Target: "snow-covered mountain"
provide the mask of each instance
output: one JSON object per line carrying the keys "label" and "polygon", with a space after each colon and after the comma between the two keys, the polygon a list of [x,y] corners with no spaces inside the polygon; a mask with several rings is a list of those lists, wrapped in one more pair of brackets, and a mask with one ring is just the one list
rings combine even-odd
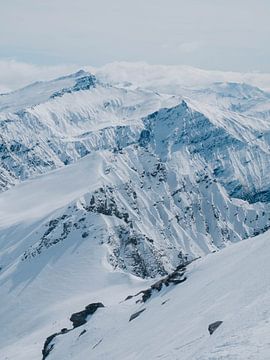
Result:
{"label": "snow-covered mountain", "polygon": [[3,190],[19,180],[23,180],[35,174],[42,173],[70,163],[94,150],[111,149],[128,145],[134,142],[141,126],[141,118],[163,106],[171,106],[177,104],[177,100],[168,96],[163,96],[144,90],[133,91],[120,88],[114,88],[109,85],[98,82],[94,75],[80,71],[76,73],[47,83],[38,82],[20,90],[0,96],[1,152],[1,174],[0,183]]}
{"label": "snow-covered mountain", "polygon": [[[258,359],[268,359],[269,347],[256,343],[257,332],[265,332],[265,323],[257,328],[256,319],[267,319],[267,309],[261,304],[260,291],[270,288],[265,278],[256,291],[251,292],[261,275],[259,265],[266,258],[268,231],[270,224],[269,208],[270,194],[270,94],[252,85],[229,82],[216,82],[205,85],[180,86],[178,79],[169,87],[166,80],[148,84],[111,80],[105,72],[90,73],[82,71],[47,82],[37,82],[19,90],[0,96],[0,268],[1,327],[0,346],[3,359],[29,360],[42,358],[55,359],[141,359],[145,358],[186,359],[244,359],[241,345],[247,334],[252,334],[246,355],[256,353],[255,348],[260,347]],[[83,309],[79,317],[94,314],[84,328],[70,330],[69,316]],[[207,326],[215,320],[223,322],[219,339],[213,341],[207,338]],[[263,310],[249,323],[247,318],[248,310],[244,309],[238,322],[232,318],[231,311],[238,319],[241,306],[250,306],[252,314],[259,305]],[[139,295],[120,303],[126,297],[137,293],[148,288],[146,306]],[[135,321],[128,323],[128,316],[144,309]],[[84,307],[92,302],[105,304],[104,308]],[[238,282],[245,287],[237,298]],[[231,351],[236,340],[236,352]],[[202,303],[197,302],[203,292]],[[232,244],[253,237],[239,244]],[[162,283],[155,283],[162,276]]]}

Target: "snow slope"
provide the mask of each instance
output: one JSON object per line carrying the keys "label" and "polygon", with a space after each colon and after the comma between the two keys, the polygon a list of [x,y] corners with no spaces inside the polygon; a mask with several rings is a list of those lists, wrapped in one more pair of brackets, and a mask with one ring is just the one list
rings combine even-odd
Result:
{"label": "snow slope", "polygon": [[[28,263],[25,267],[19,263],[6,271],[1,278],[1,355],[3,359],[33,360],[41,358],[41,351],[46,338],[64,327],[71,328],[70,315],[92,302],[102,301],[105,307],[89,318],[87,324],[57,338],[48,359],[67,359],[80,360],[90,357],[94,359],[213,359],[245,359],[268,360],[270,351],[268,340],[270,312],[268,307],[270,292],[268,273],[269,231],[267,233],[231,246],[218,253],[212,254],[196,261],[189,265],[186,272],[187,280],[179,285],[164,286],[160,293],[156,293],[144,304],[137,303],[139,297],[123,302],[127,295],[132,295],[149,286],[151,282],[137,279],[127,274],[110,270],[104,261],[104,252],[97,242],[83,242],[73,237],[63,250],[55,250],[53,254],[41,256],[38,263]],[[207,328],[209,324],[218,320],[224,321],[211,337],[208,333]],[[139,317],[129,322],[131,315],[144,308],[146,309]]]}
{"label": "snow slope", "polygon": [[[89,300],[95,301],[99,297],[107,297],[107,303],[122,299],[125,294],[138,288],[145,282],[127,273],[113,271],[106,259],[106,246],[101,246],[99,236],[106,232],[104,221],[93,214],[88,220],[93,224],[83,224],[83,229],[73,226],[72,230],[62,246],[54,247],[52,251],[42,251],[34,261],[23,257],[23,253],[42,237],[42,233],[50,234],[50,226],[55,226],[55,216],[63,220],[67,217],[73,216],[72,200],[80,198],[83,194],[93,190],[109,182],[117,185],[119,175],[113,173],[105,175],[105,161],[108,151],[89,155],[75,164],[46,174],[20,184],[0,195],[1,221],[0,227],[1,269],[0,279],[1,295],[1,334],[0,339],[1,359],[36,359],[41,358],[41,348],[44,338],[54,329],[67,324],[66,313],[75,310]],[[78,225],[83,213],[76,206]],[[91,236],[84,237],[85,228],[92,230]],[[55,236],[59,239],[60,233],[57,228]]]}
{"label": "snow slope", "polygon": [[[177,345],[169,339],[176,336],[176,327],[187,333],[179,347],[205,334],[208,321],[215,320],[215,315],[224,318],[223,313],[218,312],[208,316],[196,331],[181,321],[168,330],[164,317],[158,320],[154,314],[160,313],[160,302],[170,297],[168,312],[165,316],[171,322],[177,309],[183,309],[187,313],[187,304],[191,302],[191,296],[198,298],[200,292],[206,293],[202,276],[192,284],[193,274],[206,272],[205,277],[214,287],[203,303],[211,304],[211,292],[220,291],[227,283],[209,279],[210,274],[217,276],[221,272],[232,267],[228,259],[232,256],[233,246],[223,260],[227,266],[221,264],[223,251],[218,255],[209,255],[210,263],[212,257],[218,256],[213,269],[208,264],[208,260],[197,260],[189,269],[187,282],[179,285],[169,293],[161,293],[155,300],[149,300],[149,310],[153,314],[151,318],[145,312],[147,326],[143,338],[151,339],[153,328],[160,339],[168,342],[162,354],[158,347],[145,344],[138,353],[136,345],[132,348],[134,336],[144,344],[140,336],[141,328],[135,327],[130,336],[126,327],[135,325],[127,322],[130,315],[141,307],[132,300],[119,307],[118,303],[129,295],[149,286],[154,280],[141,280],[130,273],[144,276],[165,274],[165,270],[169,272],[182,260],[177,256],[182,248],[187,251],[200,246],[199,234],[181,221],[174,238],[164,241],[158,220],[166,221],[166,205],[159,205],[158,214],[149,200],[149,188],[139,190],[136,186],[136,179],[125,164],[127,153],[112,155],[106,150],[86,157],[74,164],[24,182],[1,194],[0,201],[2,211],[0,232],[1,258],[1,305],[0,309],[1,329],[0,346],[3,359],[29,360],[41,358],[41,351],[46,338],[64,327],[70,327],[69,318],[71,314],[84,308],[88,303],[101,301],[106,305],[100,326],[93,321],[94,331],[91,327],[84,340],[77,340],[79,328],[63,337],[64,344],[51,353],[48,358],[84,359],[90,348],[107,334],[110,343],[93,353],[97,359],[132,358],[143,358],[145,353],[149,358],[165,354],[168,359],[174,359]],[[234,216],[237,207],[239,212],[247,211],[248,218],[259,223],[262,219],[262,205],[257,203],[258,220],[254,206],[242,202],[238,205],[225,198]],[[241,262],[250,246],[257,238],[243,242],[234,255],[240,264],[234,272],[240,271]],[[218,209],[220,198],[224,190],[218,195],[218,188],[214,183],[206,193],[212,196]],[[137,193],[139,217],[135,207],[123,190],[130,192],[130,188]],[[119,337],[125,339],[123,348],[114,345]],[[150,179],[147,183],[157,187],[158,195],[162,188]],[[123,236],[130,227],[130,219],[133,224],[132,231],[127,237]],[[188,319],[199,309],[191,307],[191,313],[184,319]],[[190,285],[191,295],[185,300],[184,295]],[[260,249],[266,257],[265,239]],[[183,243],[182,237],[189,231],[191,235]],[[125,188],[132,177],[135,185]],[[252,265],[249,271],[261,271]],[[218,238],[217,233],[212,233],[215,242]],[[196,220],[194,224],[199,228],[201,223]],[[209,213],[210,209],[203,209],[203,214]],[[191,350],[184,350],[187,357]],[[212,244],[212,251],[218,247]],[[259,265],[265,260],[259,258]],[[92,339],[88,334],[96,334]],[[157,323],[166,325],[160,328]],[[131,219],[125,216],[127,211]],[[240,220],[236,228],[242,225]],[[143,236],[143,229],[148,236]],[[264,287],[268,284],[265,278]],[[205,249],[201,254],[209,252]]]}
{"label": "snow slope", "polygon": [[1,195],[0,204],[0,227],[5,227],[14,225],[14,224],[41,218],[57,209],[78,198],[86,192],[94,189],[102,183],[103,171],[103,160],[101,154],[94,154],[91,159],[85,158],[72,165],[68,168],[63,168],[63,170],[51,172],[42,177],[37,177],[34,179],[20,184],[10,191],[6,191]]}
{"label": "snow slope", "polygon": [[[38,82],[20,90],[0,96],[0,333],[0,359],[34,360],[43,358],[41,352],[47,337],[66,327],[71,330],[70,316],[92,302],[104,302],[105,308],[98,309],[85,325],[55,337],[49,359],[154,359],[269,359],[269,349],[266,337],[268,315],[267,304],[269,284],[266,277],[269,229],[270,174],[269,170],[270,150],[270,97],[268,92],[244,83],[203,81],[187,86],[169,72],[165,78],[163,68],[157,77],[156,68],[145,70],[136,75],[136,67],[130,72],[123,67],[117,74],[113,66],[93,74],[82,71],[47,82]],[[174,271],[183,265],[185,281],[154,293],[145,303],[138,302],[140,295],[123,302],[128,295],[133,295]],[[210,323],[219,320],[224,322],[212,336],[208,335],[207,328]],[[143,313],[129,323],[130,315],[145,308]]]}
{"label": "snow slope", "polygon": [[[198,260],[188,267],[187,280],[183,283],[164,288],[160,293],[156,294],[144,304],[138,304],[132,299],[125,302],[111,304],[100,310],[90,318],[86,324],[64,335],[59,336],[55,341],[55,346],[48,358],[52,360],[68,359],[79,360],[88,358],[95,359],[117,359],[122,360],[159,359],[222,360],[220,359],[244,360],[248,359],[265,360],[269,359],[270,345],[268,340],[270,315],[269,306],[270,287],[268,275],[269,269],[268,255],[270,250],[269,232],[257,238],[247,240],[237,245],[233,245],[219,253],[209,255],[202,259]],[[210,337],[207,329],[209,324],[219,320],[224,322]],[[130,315],[145,308],[139,317],[129,322]],[[78,336],[85,329],[85,334]]]}

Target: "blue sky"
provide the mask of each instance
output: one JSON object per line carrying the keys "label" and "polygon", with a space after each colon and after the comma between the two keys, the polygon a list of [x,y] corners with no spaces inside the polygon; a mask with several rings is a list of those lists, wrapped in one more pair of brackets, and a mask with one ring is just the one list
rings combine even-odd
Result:
{"label": "blue sky", "polygon": [[71,64],[100,66],[113,61],[144,61],[155,64],[184,64],[208,69],[270,72],[270,48],[269,44],[270,32],[270,0],[126,0],[9,0],[1,1],[0,22],[0,60],[9,59],[41,65]]}

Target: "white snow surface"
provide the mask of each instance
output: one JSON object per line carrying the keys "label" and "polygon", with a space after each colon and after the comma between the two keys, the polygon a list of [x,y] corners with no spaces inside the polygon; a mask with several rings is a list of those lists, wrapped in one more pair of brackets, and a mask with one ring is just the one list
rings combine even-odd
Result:
{"label": "white snow surface", "polygon": [[34,178],[28,181],[23,182],[6,192],[0,194],[0,228],[4,228],[25,222],[30,222],[43,217],[62,207],[72,201],[78,198],[86,193],[94,190],[103,184],[110,183],[117,183],[116,175],[113,179],[105,176],[104,172],[106,164],[104,158],[108,153],[101,153],[97,152],[82,159],[68,167],[65,167]]}
{"label": "white snow surface", "polygon": [[[24,264],[18,262],[5,271],[1,277],[1,358],[5,359],[28,360],[41,359],[41,350],[46,337],[65,327],[72,328],[68,319],[72,313],[83,309],[88,303],[102,301],[106,307],[88,318],[88,323],[57,338],[53,349],[48,358],[54,360],[70,359],[74,360],[95,359],[191,359],[205,360],[240,359],[268,360],[270,352],[270,347],[268,339],[270,314],[269,307],[270,286],[268,277],[269,269],[268,255],[270,250],[269,232],[259,236],[228,247],[218,253],[211,254],[188,265],[186,282],[177,285],[173,285],[154,295],[144,304],[138,304],[133,299],[123,302],[127,295],[134,294],[152,284],[149,280],[141,280],[130,275],[112,271],[104,261],[104,250],[95,242],[84,242],[73,239],[62,248],[41,256],[38,261]],[[224,322],[211,337],[207,330],[209,324],[219,320]],[[147,308],[139,317],[129,322],[130,315],[144,308]],[[80,336],[83,330],[87,332]]]}
{"label": "white snow surface", "polygon": [[[84,70],[47,82],[38,82],[0,97],[0,360],[38,360],[47,337],[65,327],[71,329],[70,316],[92,302],[101,302],[106,306],[87,318],[87,324],[54,338],[48,360],[83,360],[87,359],[122,360],[164,359],[217,360],[270,360],[269,329],[269,312],[270,284],[268,276],[270,188],[270,95],[267,91],[267,79],[259,74],[212,73],[185,67],[169,67],[116,63],[95,71],[95,77]],[[137,293],[172,271],[185,260],[194,260],[186,269],[186,281],[155,292],[145,304],[137,302],[138,296],[126,301],[126,297]],[[207,330],[209,324],[219,320],[224,322],[211,337]],[[144,312],[129,323],[130,315],[145,308]]]}
{"label": "white snow surface", "polygon": [[[269,305],[270,287],[268,274],[270,269],[268,258],[270,248],[269,233],[230,247],[218,253],[210,255],[193,263],[188,269],[186,282],[164,290],[144,304],[137,304],[132,300],[120,303],[115,303],[100,310],[90,318],[87,324],[66,335],[60,336],[55,343],[55,349],[49,358],[53,360],[67,359],[79,360],[88,358],[95,359],[116,359],[135,360],[148,359],[219,360],[223,359],[240,360],[252,359],[267,360],[270,354],[269,329],[270,314]],[[222,325],[210,336],[207,330],[208,325],[216,321],[223,321]],[[146,309],[139,317],[129,322],[130,315],[144,308]],[[87,329],[86,333],[79,338],[82,329]]]}

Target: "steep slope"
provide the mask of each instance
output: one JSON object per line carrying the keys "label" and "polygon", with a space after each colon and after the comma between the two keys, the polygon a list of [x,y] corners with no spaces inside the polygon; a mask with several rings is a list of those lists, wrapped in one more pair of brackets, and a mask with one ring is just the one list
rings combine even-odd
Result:
{"label": "steep slope", "polygon": [[[225,190],[215,179],[199,158],[194,162],[190,160],[186,168],[182,165],[188,160],[187,155],[180,152],[173,160],[165,163],[156,155],[144,147],[131,145],[120,152],[112,153],[108,151],[95,152],[74,164],[57,171],[51,172],[21,184],[0,195],[2,237],[1,254],[4,267],[17,257],[35,262],[35,257],[51,248],[48,254],[53,254],[54,248],[64,249],[69,238],[76,235],[88,242],[92,238],[98,238],[100,244],[107,244],[109,261],[114,267],[124,269],[141,277],[155,276],[170,271],[180,263],[183,256],[194,258],[223,247],[229,242],[235,242],[265,231],[270,227],[269,204],[257,203],[253,205],[243,201],[230,199]],[[22,234],[26,235],[22,241]]]}
{"label": "steep slope", "polygon": [[[265,214],[265,204],[250,205],[244,202],[230,200],[223,188],[209,178],[203,179],[198,183],[192,181],[192,177],[177,178],[174,172],[166,166],[166,174],[161,162],[142,147],[136,151],[132,145],[119,153],[111,154],[108,150],[89,155],[74,164],[22,183],[0,195],[1,221],[0,227],[1,263],[1,300],[0,315],[3,331],[0,345],[4,358],[20,360],[39,359],[44,341],[51,334],[67,326],[69,315],[84,308],[89,303],[102,301],[107,305],[117,302],[149,285],[149,279],[143,282],[130,274],[146,277],[161,276],[171,272],[178,264],[184,264],[187,257],[191,259],[222,247],[231,242],[237,241],[257,231],[264,231],[268,218]],[[174,180],[174,192],[164,180],[165,175]]]}
{"label": "steep slope", "polygon": [[[269,233],[262,236],[231,246],[219,253],[210,255],[188,266],[187,277],[186,281],[177,285],[163,286],[162,290],[144,303],[138,303],[139,296],[124,302],[111,304],[100,310],[88,318],[88,322],[66,334],[58,336],[53,342],[54,346],[47,359],[53,360],[67,359],[80,360],[89,357],[93,359],[128,359],[132,360],[149,359],[184,359],[201,360],[242,359],[265,360],[269,358],[270,348],[268,340],[270,313],[268,304],[270,295],[269,279],[266,275],[269,271],[268,254],[270,250],[269,245]],[[207,327],[217,321],[221,322],[220,326],[210,335]]]}
{"label": "steep slope", "polygon": [[177,105],[177,98],[165,95],[162,96],[153,92],[145,90],[128,90],[114,87],[100,82],[91,74],[80,71],[77,73],[48,82],[39,82],[12,93],[0,96],[0,126],[1,130],[0,159],[0,189],[5,190],[13,184],[30,177],[71,163],[95,150],[120,148],[137,141],[142,126],[141,121],[142,117],[164,106]]}
{"label": "steep slope", "polygon": [[[269,287],[267,275],[269,233],[230,247],[216,254],[212,254],[188,266],[186,274],[187,280],[176,286],[163,287],[160,293],[156,292],[144,303],[138,304],[139,296],[118,304],[128,296],[150,287],[151,281],[141,281],[127,274],[112,271],[106,260],[106,246],[101,246],[100,240],[106,236],[105,222],[112,221],[117,224],[117,216],[89,214],[81,207],[86,197],[81,198],[79,211],[73,210],[74,202],[65,209],[66,220],[61,206],[80,195],[73,180],[81,176],[81,191],[93,191],[100,181],[117,183],[114,172],[106,174],[102,165],[90,182],[88,178],[96,161],[100,164],[106,162],[107,153],[102,153],[101,158],[89,156],[78,163],[23,184],[1,195],[1,204],[14,204],[6,208],[6,213],[14,216],[6,216],[1,223],[1,250],[6,243],[6,254],[1,253],[2,259],[11,261],[3,264],[1,279],[1,351],[3,358],[24,360],[41,358],[41,351],[46,338],[64,327],[71,328],[69,321],[70,315],[92,302],[102,301],[106,306],[92,316],[85,325],[55,339],[53,349],[47,359],[83,359],[88,356],[94,359],[136,359],[161,357],[169,359],[219,359],[223,358],[244,359],[248,356],[252,359],[267,359],[269,352],[267,341]],[[40,228],[46,232],[45,238],[53,232],[59,242],[31,259],[20,256],[33,239],[41,237]],[[208,325],[218,320],[224,321],[219,329],[210,337],[207,330]],[[44,188],[51,207],[39,208],[44,198],[38,189]],[[61,239],[60,235],[72,219],[74,228]],[[145,309],[145,311],[129,322],[131,315]],[[56,213],[63,223],[59,225],[55,220]],[[31,202],[25,206],[22,194]],[[55,176],[54,187],[49,185]],[[85,223],[86,227],[80,227],[80,222]],[[52,218],[51,210],[57,211]],[[31,190],[33,197],[29,198]]]}
{"label": "steep slope", "polygon": [[144,121],[151,145],[154,150],[164,161],[172,159],[182,153],[188,151],[188,163],[201,161],[226,189],[232,197],[242,198],[252,203],[260,201],[269,202],[270,175],[268,169],[270,153],[269,132],[269,120],[261,120],[236,113],[214,109],[207,104],[203,105],[195,100],[188,106],[185,101],[173,108],[161,110],[151,115]]}

